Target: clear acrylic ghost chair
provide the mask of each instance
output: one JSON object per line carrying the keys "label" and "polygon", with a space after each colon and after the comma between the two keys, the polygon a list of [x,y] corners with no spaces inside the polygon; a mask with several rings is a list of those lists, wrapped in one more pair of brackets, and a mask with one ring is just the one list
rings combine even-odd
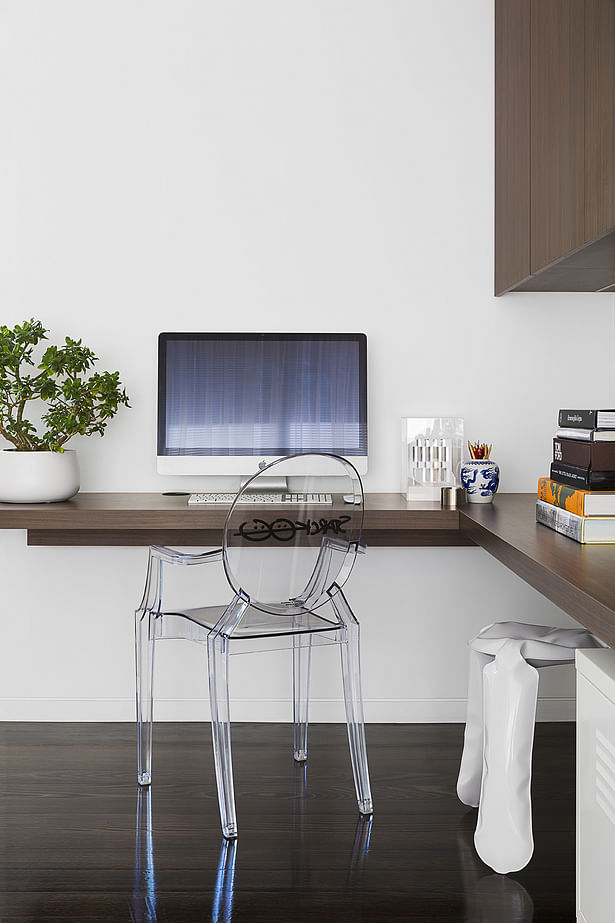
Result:
{"label": "clear acrylic ghost chair", "polygon": [[567,629],[515,622],[503,622],[487,626],[469,642],[469,673],[467,715],[463,751],[457,785],[458,796],[463,803],[479,809],[474,841],[477,852],[484,863],[500,874],[518,871],[526,866],[533,853],[531,793],[531,765],[538,684],[538,668],[574,662],[576,649],[602,647],[603,643],[584,629]]}
{"label": "clear acrylic ghost chair", "polygon": [[[373,813],[366,752],[360,673],[359,624],[341,590],[353,567],[357,552],[362,552],[363,491],[359,475],[350,463],[332,454],[304,454],[275,461],[251,478],[238,493],[225,521],[222,548],[196,555],[156,546],[150,548],[145,591],[136,615],[136,657],[138,749],[138,782],[147,786],[151,780],[154,648],[158,640],[182,638],[207,644],[213,748],[223,835],[229,839],[237,835],[232,768],[228,678],[230,654],[285,648],[293,649],[294,757],[298,762],[307,759],[308,703],[311,652],[314,645],[335,643],[340,646],[344,697],[352,768],[360,814]],[[233,596],[227,604],[214,606],[167,607],[163,590],[170,568],[210,564],[221,561]],[[284,504],[252,499],[255,491],[266,492],[261,479],[273,476],[286,477],[296,501]],[[324,506],[305,498],[328,488],[333,503]],[[314,473],[305,476],[306,467]]]}

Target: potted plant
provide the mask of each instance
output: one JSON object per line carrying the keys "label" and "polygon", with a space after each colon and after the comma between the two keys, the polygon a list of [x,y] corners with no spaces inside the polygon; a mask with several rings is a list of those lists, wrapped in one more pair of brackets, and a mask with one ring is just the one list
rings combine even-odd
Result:
{"label": "potted plant", "polygon": [[[97,360],[92,350],[67,336],[62,346],[49,345],[35,363],[34,352],[48,332],[38,320],[32,319],[12,328],[0,325],[0,435],[14,446],[0,451],[0,502],[48,502],[68,499],[79,490],[79,470],[76,451],[64,449],[66,444],[74,435],[103,434],[109,421],[122,405],[130,406],[117,371],[87,374]],[[42,424],[42,433],[25,413],[30,402]]]}

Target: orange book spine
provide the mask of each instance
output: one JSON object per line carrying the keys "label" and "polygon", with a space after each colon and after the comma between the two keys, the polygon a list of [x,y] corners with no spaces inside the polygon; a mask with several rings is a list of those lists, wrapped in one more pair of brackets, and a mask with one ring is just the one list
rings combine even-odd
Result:
{"label": "orange book spine", "polygon": [[538,499],[542,500],[550,504],[567,510],[577,515],[584,516],[584,498],[587,491],[576,489],[558,482],[550,478],[540,478],[538,484]]}

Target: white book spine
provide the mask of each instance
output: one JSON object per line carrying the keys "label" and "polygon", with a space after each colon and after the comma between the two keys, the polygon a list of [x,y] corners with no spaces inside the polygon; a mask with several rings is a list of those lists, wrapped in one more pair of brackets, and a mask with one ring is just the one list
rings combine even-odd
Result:
{"label": "white book spine", "polygon": [[579,429],[560,427],[556,433],[556,437],[561,438],[568,438],[587,441],[592,441],[592,430],[586,429]]}
{"label": "white book spine", "polygon": [[536,504],[536,518],[537,522],[541,523],[560,533],[565,535],[579,542],[583,542],[583,519],[575,514],[569,511],[542,501],[538,500]]}

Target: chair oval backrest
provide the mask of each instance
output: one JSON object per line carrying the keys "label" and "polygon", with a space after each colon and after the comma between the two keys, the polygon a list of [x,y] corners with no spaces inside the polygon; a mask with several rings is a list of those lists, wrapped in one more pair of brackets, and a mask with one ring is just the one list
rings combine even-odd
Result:
{"label": "chair oval backrest", "polygon": [[[224,530],[223,557],[227,578],[234,591],[244,593],[256,608],[278,615],[294,615],[323,605],[348,578],[356,555],[363,522],[363,491],[360,477],[352,464],[335,454],[308,453],[282,458],[265,467],[250,479],[238,493],[228,514]],[[273,477],[287,479],[287,491],[282,491],[292,498],[291,502],[280,502],[265,479]]]}

